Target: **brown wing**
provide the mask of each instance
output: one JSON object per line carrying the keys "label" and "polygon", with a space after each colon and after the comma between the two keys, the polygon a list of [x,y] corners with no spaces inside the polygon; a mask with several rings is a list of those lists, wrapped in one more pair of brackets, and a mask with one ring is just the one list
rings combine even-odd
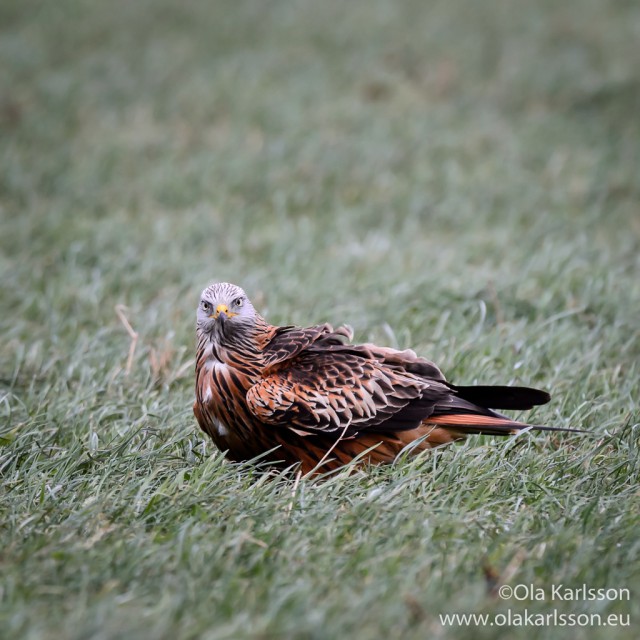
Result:
{"label": "brown wing", "polygon": [[384,357],[376,358],[368,345],[315,345],[299,352],[295,357],[270,370],[261,381],[247,392],[247,402],[250,410],[264,423],[308,433],[335,433],[339,435],[352,436],[363,431],[391,431],[415,428],[434,411],[435,405],[452,393],[440,380],[426,378],[409,371],[402,364],[401,351],[375,349],[387,352],[392,363],[386,363]]}
{"label": "brown wing", "polygon": [[292,358],[311,346],[317,344],[324,348],[333,345],[341,345],[345,341],[351,340],[353,333],[351,328],[346,325],[340,326],[335,331],[329,323],[305,328],[293,326],[277,327],[269,342],[263,349],[263,361],[266,369],[275,368],[282,363],[289,364]]}
{"label": "brown wing", "polygon": [[263,372],[263,379],[248,390],[246,398],[248,409],[264,424],[291,429],[302,435],[325,433],[348,437],[366,433],[389,433],[415,429],[426,422],[451,428],[462,433],[506,434],[528,426],[514,421],[494,411],[489,407],[526,408],[549,401],[549,395],[539,390],[519,387],[457,387],[447,382],[438,367],[426,359],[420,358],[411,350],[399,351],[370,344],[352,345],[341,341],[350,335],[340,329],[334,332],[328,324],[306,329],[282,327],[275,337],[276,345],[270,346],[272,354],[279,354],[267,361],[271,363]]}

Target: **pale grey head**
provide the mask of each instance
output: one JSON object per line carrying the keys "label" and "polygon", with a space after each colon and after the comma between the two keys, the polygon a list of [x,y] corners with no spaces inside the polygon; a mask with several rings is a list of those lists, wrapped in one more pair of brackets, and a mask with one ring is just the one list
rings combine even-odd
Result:
{"label": "pale grey head", "polygon": [[230,283],[214,283],[203,289],[197,311],[197,330],[211,335],[212,339],[226,335],[255,326],[257,315],[255,309],[242,288]]}

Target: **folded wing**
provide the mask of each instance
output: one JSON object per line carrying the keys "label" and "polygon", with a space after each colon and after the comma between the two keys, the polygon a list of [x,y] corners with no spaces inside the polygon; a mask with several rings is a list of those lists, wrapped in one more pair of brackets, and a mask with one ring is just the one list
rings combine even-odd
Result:
{"label": "folded wing", "polygon": [[[359,345],[342,344],[342,340],[350,337],[347,329],[332,330],[328,324],[306,329],[286,328],[279,332],[265,351],[267,364],[261,381],[249,389],[246,400],[250,411],[265,424],[290,429],[302,434],[331,433],[347,437],[363,432],[390,432],[416,428],[430,415],[439,413],[441,405],[449,411],[455,406],[470,409],[472,405],[458,396],[446,383],[439,369],[429,361],[418,357],[412,350],[400,351],[367,344]],[[495,415],[487,409],[473,407],[482,413]]]}

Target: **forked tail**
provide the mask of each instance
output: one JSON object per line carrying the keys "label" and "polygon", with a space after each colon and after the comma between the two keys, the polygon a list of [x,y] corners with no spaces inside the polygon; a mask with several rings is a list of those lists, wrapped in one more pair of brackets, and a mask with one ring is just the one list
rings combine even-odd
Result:
{"label": "forked tail", "polygon": [[434,412],[425,422],[446,428],[461,435],[472,434],[497,435],[511,435],[526,429],[563,432],[588,433],[580,429],[529,424],[513,420],[492,409],[523,410],[548,403],[551,397],[546,391],[525,387],[495,386],[457,386],[449,384],[453,394],[451,402],[445,405],[437,405]]}

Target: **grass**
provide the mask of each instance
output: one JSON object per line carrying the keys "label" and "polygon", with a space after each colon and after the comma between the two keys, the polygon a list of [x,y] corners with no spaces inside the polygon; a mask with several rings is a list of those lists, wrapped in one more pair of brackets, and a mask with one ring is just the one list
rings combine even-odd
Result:
{"label": "grass", "polygon": [[[350,2],[123,2],[5,0],[0,6],[0,272],[0,636],[8,638],[466,638],[635,638],[640,614],[639,462],[640,254],[639,10],[634,2]],[[227,463],[198,430],[191,412],[195,306],[200,289],[212,279],[238,282],[273,323],[349,322],[359,339],[412,348],[436,361],[454,382],[537,384],[553,391],[553,402],[531,414],[535,422],[591,429],[593,437],[533,433],[511,440],[483,438],[384,468],[344,473],[326,482],[267,475],[254,467]],[[444,627],[438,614],[524,612],[629,614],[631,627]],[[555,602],[548,597],[553,584],[631,589],[631,601]],[[503,601],[490,594],[492,574],[510,583],[545,588],[546,600]],[[121,304],[139,340],[127,375],[129,336],[114,309]]]}

